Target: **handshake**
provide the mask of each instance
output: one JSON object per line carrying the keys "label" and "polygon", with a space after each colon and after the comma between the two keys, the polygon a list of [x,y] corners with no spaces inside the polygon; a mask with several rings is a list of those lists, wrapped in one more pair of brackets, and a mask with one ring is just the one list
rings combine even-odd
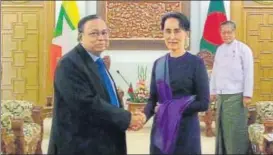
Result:
{"label": "handshake", "polygon": [[130,113],[132,114],[131,116],[131,120],[128,130],[131,131],[137,131],[141,129],[142,129],[145,124],[146,120],[146,118],[145,114],[139,111],[134,112]]}
{"label": "handshake", "polygon": [[[147,120],[147,119],[144,113],[140,111],[136,111],[131,113],[132,114],[131,116],[131,120],[128,130],[131,131],[137,131],[141,129],[142,129],[145,124],[145,123]],[[160,106],[160,104],[157,104],[154,110],[154,111],[156,114]]]}

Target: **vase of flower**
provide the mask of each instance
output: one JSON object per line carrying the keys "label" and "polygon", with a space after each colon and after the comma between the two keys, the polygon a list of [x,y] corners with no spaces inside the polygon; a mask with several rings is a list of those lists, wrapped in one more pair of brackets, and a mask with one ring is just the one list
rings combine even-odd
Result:
{"label": "vase of flower", "polygon": [[149,94],[148,88],[146,82],[147,68],[141,67],[138,66],[138,81],[136,84],[136,88],[134,91],[132,84],[130,84],[130,88],[129,86],[128,93],[129,97],[126,102],[128,106],[128,110],[131,111],[139,110],[142,111],[146,104],[148,100]]}

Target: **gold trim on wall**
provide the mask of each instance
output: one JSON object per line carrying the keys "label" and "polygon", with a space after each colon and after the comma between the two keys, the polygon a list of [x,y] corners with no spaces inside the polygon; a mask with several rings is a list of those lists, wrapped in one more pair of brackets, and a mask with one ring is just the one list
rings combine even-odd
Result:
{"label": "gold trim on wall", "polygon": [[264,5],[272,5],[273,3],[273,1],[272,0],[268,1],[254,0],[253,0],[254,2]]}
{"label": "gold trim on wall", "polygon": [[45,1],[46,3],[50,2],[50,4],[46,6],[49,7],[45,10],[48,10],[47,16],[46,18],[48,22],[48,24],[46,28],[48,32],[47,34],[49,39],[48,38],[47,42],[46,42],[48,46],[47,50],[46,59],[47,60],[45,66],[47,66],[46,70],[45,68],[46,74],[46,84],[47,86],[46,91],[46,95],[45,97],[54,95],[53,94],[53,82],[50,77],[50,47],[52,43],[54,28],[55,30],[55,22],[56,2],[54,1]]}

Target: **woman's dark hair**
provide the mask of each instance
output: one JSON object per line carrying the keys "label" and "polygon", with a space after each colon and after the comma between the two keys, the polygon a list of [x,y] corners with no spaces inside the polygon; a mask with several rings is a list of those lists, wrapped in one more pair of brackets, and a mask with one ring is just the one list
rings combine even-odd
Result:
{"label": "woman's dark hair", "polygon": [[166,20],[170,18],[174,18],[178,20],[179,22],[179,27],[184,30],[186,31],[190,31],[190,23],[188,19],[183,13],[177,12],[168,12],[164,14],[161,20],[161,30],[163,30],[164,29]]}

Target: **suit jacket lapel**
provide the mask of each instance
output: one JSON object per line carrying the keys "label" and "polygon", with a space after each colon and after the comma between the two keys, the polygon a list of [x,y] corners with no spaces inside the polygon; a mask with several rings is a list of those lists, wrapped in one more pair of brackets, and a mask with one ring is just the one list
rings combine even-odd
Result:
{"label": "suit jacket lapel", "polygon": [[98,78],[101,80],[101,78],[100,78],[98,70],[95,63],[91,57],[89,56],[91,55],[88,55],[87,51],[83,48],[81,44],[78,44],[76,47],[77,51],[80,55],[81,57],[84,61],[84,62],[88,67],[96,76]]}
{"label": "suit jacket lapel", "polygon": [[[87,52],[82,46],[83,45],[79,44],[76,47],[77,51],[80,55],[82,59],[83,59],[85,64],[86,64],[88,69],[93,72],[96,77],[96,78],[102,82],[103,82],[103,81],[100,76],[99,73],[98,69],[95,62],[93,60]],[[122,106],[122,105],[118,95],[118,92],[114,81],[111,75],[108,70],[107,71],[110,76],[111,80],[112,80],[114,85],[114,89],[116,90],[117,97],[119,101],[120,105],[121,108]],[[104,85],[102,85],[104,92],[106,95],[108,99],[109,102],[110,100],[110,98],[108,94],[107,90]]]}
{"label": "suit jacket lapel", "polygon": [[[77,51],[80,55],[87,67],[93,74],[94,75],[96,76],[94,77],[95,76],[91,76],[91,78],[96,78],[95,80],[96,82],[96,79],[100,81],[102,84],[103,81],[100,76],[99,73],[98,69],[96,64],[87,52],[82,46],[83,45],[79,44],[76,47]],[[107,92],[107,90],[103,84],[102,85],[102,89],[103,87],[104,92],[106,95],[108,100],[110,101],[110,98]]]}

